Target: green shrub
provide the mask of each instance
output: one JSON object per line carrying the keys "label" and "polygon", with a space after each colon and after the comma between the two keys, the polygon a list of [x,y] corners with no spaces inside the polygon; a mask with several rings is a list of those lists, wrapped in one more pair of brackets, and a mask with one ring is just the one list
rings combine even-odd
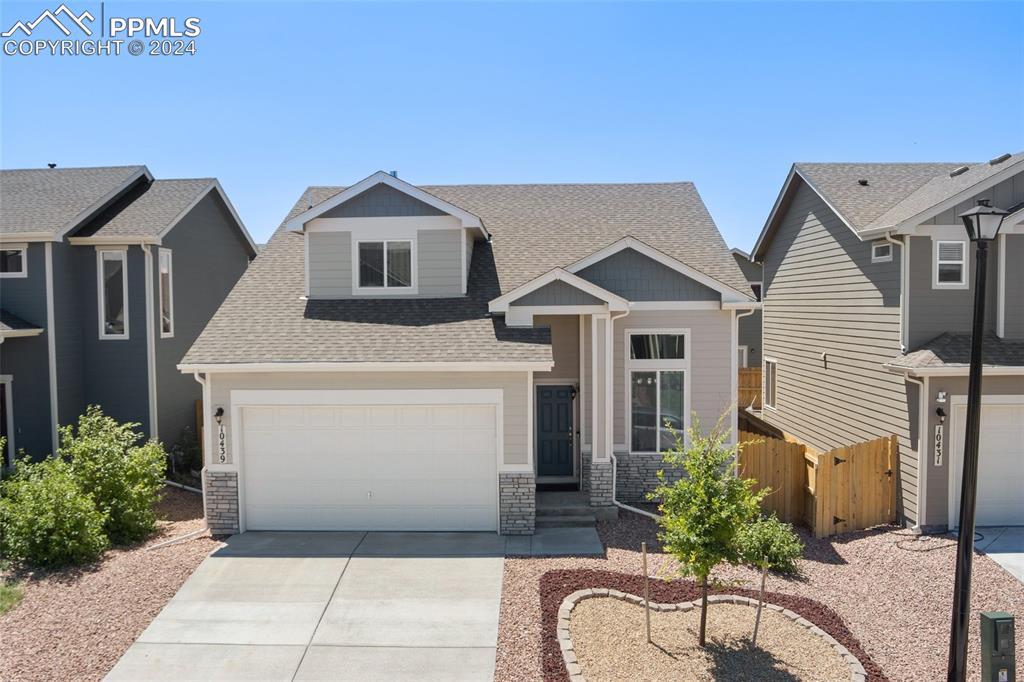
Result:
{"label": "green shrub", "polygon": [[0,487],[0,531],[3,543],[3,554],[10,558],[41,566],[57,566],[87,562],[96,559],[108,545],[104,532],[105,514],[97,509],[92,497],[81,490],[67,462],[52,457],[38,463],[32,463],[26,460],[17,463],[14,475],[4,481]]}
{"label": "green shrub", "polygon": [[137,447],[143,436],[135,430],[139,425],[135,423],[120,424],[104,414],[98,406],[90,406],[80,418],[76,429],[70,426],[60,427],[60,455],[69,462],[74,476],[83,490],[89,491],[97,507],[105,516],[105,530],[111,542],[117,544],[142,540],[155,529],[156,516],[154,507],[163,484],[167,456],[160,444],[154,440]]}

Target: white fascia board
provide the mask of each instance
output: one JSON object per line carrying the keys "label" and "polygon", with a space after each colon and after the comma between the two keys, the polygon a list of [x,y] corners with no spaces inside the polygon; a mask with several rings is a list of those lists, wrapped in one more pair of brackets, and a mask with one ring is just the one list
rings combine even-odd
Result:
{"label": "white fascia board", "polygon": [[36,242],[55,241],[59,240],[54,233],[42,232],[28,232],[26,233],[0,233],[0,242],[5,244],[9,242],[18,243]]}
{"label": "white fascia board", "polygon": [[715,279],[639,240],[634,237],[627,236],[564,268],[571,273],[576,273],[625,249],[630,248],[720,293],[723,300],[748,301],[753,301],[753,295],[741,292]]}
{"label": "white fascia board", "polygon": [[20,329],[4,330],[0,331],[0,339],[1,339],[36,336],[43,332],[43,328],[31,328],[27,329]]}
{"label": "white fascia board", "polygon": [[733,248],[729,250],[732,254],[736,254],[741,256],[747,260],[752,260],[751,255],[747,252],[741,249],[737,248]]}
{"label": "white fascia board", "polygon": [[407,182],[382,171],[379,171],[328,199],[308,209],[284,224],[288,231],[302,232],[306,222],[343,203],[379,184],[385,184],[391,187],[453,216],[460,220],[464,228],[477,228],[485,238],[489,238],[489,234],[478,217]]}
{"label": "white fascia board", "polygon": [[77,227],[101,207],[121,193],[129,186],[135,182],[140,178],[144,177],[152,183],[153,177],[147,167],[143,166],[140,170],[134,173],[124,180],[116,187],[77,215],[63,227],[57,230],[54,236],[57,241],[63,239],[65,235]]}
{"label": "white fascia board", "polygon": [[[887,363],[882,366],[890,372],[918,377],[969,376],[969,366],[943,367],[932,367],[910,368]],[[1024,376],[1024,366],[1001,366],[983,365],[982,376]]]}
{"label": "white fascia board", "polygon": [[621,311],[628,310],[629,304],[627,300],[592,283],[580,277],[565,269],[556,268],[492,300],[489,304],[489,312],[494,313],[507,312],[509,305],[516,300],[555,281],[562,281],[576,288],[605,302],[611,311]]}
{"label": "white fascia board", "polygon": [[550,371],[554,365],[553,361],[534,361],[530,362],[309,362],[243,363],[179,364],[176,368],[183,373],[252,373],[309,372],[505,372]]}
{"label": "white fascia board", "polygon": [[229,211],[246,241],[252,250],[254,255],[258,255],[259,251],[255,243],[236,210],[218,180],[214,179],[210,184],[198,193],[191,203],[176,216],[157,236],[161,239],[166,235],[210,192],[215,190]]}
{"label": "white fascia board", "polygon": [[83,246],[84,245],[126,245],[160,245],[162,242],[159,237],[149,236],[113,235],[99,235],[101,236],[78,237],[72,237],[68,238],[68,242],[73,245]]}
{"label": "white fascia board", "polygon": [[750,302],[733,302],[723,302],[720,307],[724,310],[748,310],[752,311],[762,309],[763,305],[763,302],[754,301]]}
{"label": "white fascia board", "polygon": [[996,173],[948,197],[940,202],[893,226],[883,226],[872,230],[891,230],[901,234],[911,234],[924,221],[932,218],[946,210],[952,208],[979,193],[991,188],[1010,177],[1024,171],[1024,159],[1021,159]]}

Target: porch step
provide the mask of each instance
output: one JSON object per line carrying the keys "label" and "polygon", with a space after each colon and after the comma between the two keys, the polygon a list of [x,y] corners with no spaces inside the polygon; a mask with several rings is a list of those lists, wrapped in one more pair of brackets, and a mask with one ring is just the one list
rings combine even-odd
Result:
{"label": "porch step", "polygon": [[545,514],[538,510],[535,523],[537,528],[576,527],[594,527],[596,524],[596,517],[591,513]]}

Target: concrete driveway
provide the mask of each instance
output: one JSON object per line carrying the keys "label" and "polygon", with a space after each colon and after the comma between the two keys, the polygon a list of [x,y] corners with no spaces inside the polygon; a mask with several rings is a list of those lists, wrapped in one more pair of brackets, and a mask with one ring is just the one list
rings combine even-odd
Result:
{"label": "concrete driveway", "polygon": [[506,538],[489,533],[252,532],[230,538],[229,543],[205,560],[106,677],[113,680],[493,680]]}
{"label": "concrete driveway", "polygon": [[984,527],[976,528],[981,537],[975,544],[975,548],[987,555],[1020,581],[1024,583],[1024,526],[1010,526],[1006,527]]}

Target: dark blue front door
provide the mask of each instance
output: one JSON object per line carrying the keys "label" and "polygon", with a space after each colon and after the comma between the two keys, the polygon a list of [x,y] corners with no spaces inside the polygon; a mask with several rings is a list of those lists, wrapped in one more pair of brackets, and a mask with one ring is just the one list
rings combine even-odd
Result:
{"label": "dark blue front door", "polygon": [[537,476],[573,476],[573,471],[573,387],[566,385],[536,386],[537,466]]}

